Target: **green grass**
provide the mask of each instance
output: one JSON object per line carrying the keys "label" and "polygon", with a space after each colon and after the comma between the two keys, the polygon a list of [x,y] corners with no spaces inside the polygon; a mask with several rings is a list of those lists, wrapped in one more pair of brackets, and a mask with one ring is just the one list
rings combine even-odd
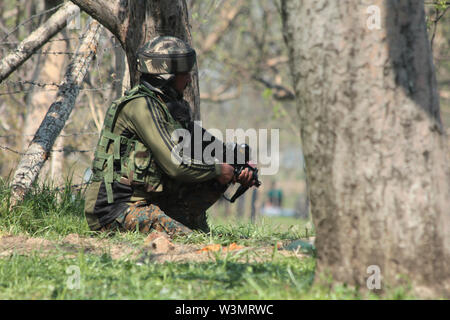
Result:
{"label": "green grass", "polygon": [[[271,231],[284,232],[292,232],[302,236],[314,236],[315,233],[311,222],[308,220],[299,219],[291,217],[258,217],[253,225],[266,228],[270,225]],[[220,212],[209,210],[209,222],[214,225],[225,225],[233,227],[237,227],[252,224],[248,217],[241,218],[235,217],[237,216],[226,217]]]}
{"label": "green grass", "polygon": [[24,201],[10,212],[8,208],[9,202],[10,191],[5,180],[0,180],[0,195],[1,199],[0,212],[0,229],[11,234],[26,234],[30,236],[37,236],[52,239],[58,239],[72,233],[77,233],[81,235],[86,236],[91,233],[83,217],[83,209],[84,205],[83,196],[81,191],[72,194],[69,188],[61,191],[55,191],[55,189],[49,186],[34,187],[30,193],[25,197]]}
{"label": "green grass", "polygon": [[[162,265],[152,264],[137,265],[133,260],[112,260],[108,255],[98,256],[80,254],[77,258],[70,259],[59,256],[46,257],[14,255],[0,260],[0,299],[165,299],[296,299],[301,297],[313,280],[314,262],[312,258],[302,261],[294,258],[278,260],[264,263],[248,264],[224,260],[205,263],[166,263]],[[70,289],[67,284],[70,279],[66,271],[71,265],[80,269],[80,288]]]}
{"label": "green grass", "polygon": [[[345,299],[378,298],[374,296],[362,296],[357,290],[343,286],[313,285],[315,265],[314,256],[304,258],[286,257],[277,251],[275,244],[280,241],[294,240],[305,236],[305,227],[307,222],[286,218],[260,220],[254,224],[244,221],[236,222],[217,219],[210,213],[211,234],[198,233],[185,237],[176,238],[175,242],[199,244],[219,243],[225,245],[235,242],[247,246],[273,246],[273,251],[264,262],[255,262],[251,259],[243,260],[242,255],[250,256],[256,253],[245,251],[237,256],[229,254],[224,256],[215,253],[215,259],[208,262],[171,263],[157,264],[148,262],[140,263],[128,257],[115,260],[107,253],[97,255],[80,252],[76,255],[60,251],[45,255],[35,252],[25,255],[17,254],[0,256],[0,299]],[[88,228],[83,213],[83,192],[59,191],[47,186],[34,188],[22,204],[10,212],[8,206],[10,192],[6,182],[0,179],[0,234],[26,235],[45,238],[57,242],[69,234],[77,233],[85,237],[107,238],[111,242],[124,242],[137,246],[142,245],[145,235],[132,232],[109,235],[92,233]],[[70,267],[80,268],[80,288],[70,289],[69,283],[71,278]],[[408,292],[400,290],[392,294],[391,298],[406,298]]]}

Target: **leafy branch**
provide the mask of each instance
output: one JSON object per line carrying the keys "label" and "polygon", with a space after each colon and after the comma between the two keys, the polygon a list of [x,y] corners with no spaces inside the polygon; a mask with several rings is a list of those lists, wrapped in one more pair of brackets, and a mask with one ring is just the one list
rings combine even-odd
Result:
{"label": "leafy branch", "polygon": [[[425,3],[428,4],[432,4],[434,7],[435,12],[434,13],[434,18],[431,22],[433,31],[432,32],[431,40],[430,41],[431,49],[433,49],[433,45],[436,34],[437,27],[438,23],[443,17],[446,13],[450,7],[450,2],[445,0],[437,0],[431,3]],[[427,25],[429,26],[430,21],[428,21]]]}

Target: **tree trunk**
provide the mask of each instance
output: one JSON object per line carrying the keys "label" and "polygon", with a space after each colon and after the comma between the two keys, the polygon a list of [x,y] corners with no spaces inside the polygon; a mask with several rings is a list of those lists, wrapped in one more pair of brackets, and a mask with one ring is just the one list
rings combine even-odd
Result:
{"label": "tree trunk", "polygon": [[[130,82],[132,87],[138,83],[140,75],[137,70],[136,55],[138,48],[153,38],[158,35],[168,35],[177,37],[191,44],[191,36],[189,26],[187,6],[184,0],[175,0],[171,1],[157,0],[135,0],[131,1],[91,0],[71,0],[83,10],[96,19],[112,32],[120,42],[126,53],[127,57],[130,75]],[[195,119],[199,119],[200,115],[200,106],[197,65],[193,71],[193,80],[185,91],[185,97],[192,107]]]}
{"label": "tree trunk", "polygon": [[[26,150],[44,118],[49,106],[56,97],[56,91],[50,90],[58,87],[55,86],[46,86],[44,91],[37,88],[27,95],[27,111],[25,119],[25,124],[23,130],[24,137],[23,142],[23,146]],[[62,72],[64,67],[66,55],[45,55],[41,57],[41,60],[36,67],[36,72],[39,76],[35,79],[40,83],[59,83],[62,76]],[[62,183],[62,172],[63,152],[59,152],[51,154],[51,165],[47,163],[43,169],[43,174],[41,177],[46,178],[50,177],[57,184]],[[52,52],[65,52],[67,48],[66,41],[55,41],[47,44],[43,49]],[[64,137],[58,137],[56,144],[56,149],[62,149]],[[46,174],[50,170],[50,175]]]}
{"label": "tree trunk", "polygon": [[245,193],[238,198],[237,203],[236,214],[238,218],[242,218],[244,216],[245,206]]}
{"label": "tree trunk", "polygon": [[115,57],[115,64],[116,68],[115,73],[115,81],[113,85],[113,91],[115,96],[113,100],[120,98],[124,93],[128,89],[130,89],[130,77],[128,65],[125,53],[121,47],[116,45],[114,49]]}
{"label": "tree trunk", "polygon": [[[369,279],[368,266],[375,265],[380,268],[383,288],[401,283],[396,275],[405,275],[413,282],[416,293],[422,295],[450,295],[450,155],[439,113],[439,104],[433,63],[426,30],[423,1],[355,1],[318,0],[314,1],[282,0],[282,14],[285,40],[288,46],[309,182],[312,214],[317,233],[318,273],[329,271],[337,281],[365,287]],[[381,28],[369,30],[367,20],[372,17],[367,12],[369,5],[377,5],[381,10]]]}
{"label": "tree trunk", "polygon": [[26,192],[38,176],[43,165],[46,161],[56,139],[60,133],[74,106],[82,82],[87,71],[89,65],[96,51],[100,32],[100,26],[96,21],[92,21],[89,25],[83,37],[83,41],[76,53],[73,60],[69,65],[66,72],[63,83],[60,85],[55,102],[51,105],[47,113],[27,151],[22,157],[14,175],[14,178],[11,184],[12,188],[11,207],[15,206],[17,202],[22,200]]}
{"label": "tree trunk", "polygon": [[258,190],[257,188],[253,188],[251,200],[251,206],[250,219],[252,223],[255,223],[256,219],[256,203],[258,194]]}

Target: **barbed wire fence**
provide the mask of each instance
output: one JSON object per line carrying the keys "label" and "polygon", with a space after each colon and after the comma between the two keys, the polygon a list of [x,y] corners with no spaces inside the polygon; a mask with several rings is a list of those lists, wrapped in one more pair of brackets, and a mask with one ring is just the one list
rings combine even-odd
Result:
{"label": "barbed wire fence", "polygon": [[[35,90],[29,89],[28,90],[20,89],[15,90],[14,87],[28,84],[34,86],[42,88],[37,90],[44,91],[57,91],[61,85],[57,83],[51,82],[53,83],[43,83],[24,80],[25,81],[13,81],[5,80],[4,83],[12,86],[14,91],[10,91],[0,92],[0,96],[4,96],[14,94],[25,93],[29,93]],[[86,88],[80,89],[80,92],[87,91],[105,91],[113,89],[112,85],[108,86],[100,87]],[[116,79],[109,82],[112,84],[121,81]],[[47,89],[42,89],[49,86],[55,88]],[[2,86],[0,83],[0,87]]]}
{"label": "barbed wire fence", "polygon": [[20,23],[16,26],[10,31],[2,38],[2,41],[4,41],[21,27],[34,20],[34,19],[42,16],[57,10],[65,4],[63,3],[49,9],[35,14],[31,16],[27,19]]}
{"label": "barbed wire fence", "polygon": [[[73,191],[79,191],[81,190],[83,186],[87,186],[91,183],[90,181],[86,181],[78,184],[73,184],[68,186],[66,185],[53,188],[53,190],[58,192],[63,191],[67,189],[71,189]],[[58,152],[69,153],[93,153],[95,150],[95,148],[84,150],[72,149],[74,148],[69,147],[65,147],[62,149],[54,149],[49,152],[52,153]],[[30,155],[31,154],[38,154],[36,153],[29,153],[21,152],[10,147],[6,146],[4,146],[0,144],[0,149],[22,156],[26,154]],[[79,135],[78,132],[77,134],[73,134],[75,135]],[[5,136],[0,136],[0,138],[3,137]],[[65,135],[63,136],[67,136],[69,135]]]}
{"label": "barbed wire fence", "polygon": [[[103,58],[106,53],[114,54],[115,49],[121,47],[117,42],[112,42],[108,41],[109,37],[102,36],[107,45],[99,46],[97,50],[94,63],[91,69],[91,74],[95,74],[94,76],[95,82],[90,78],[84,81],[80,92],[103,92],[102,96],[108,96],[114,88],[116,82],[120,82],[122,79],[116,79],[113,74],[106,76],[109,70],[107,66],[103,65]],[[48,46],[46,46],[35,52],[27,51],[19,47],[21,41],[13,35],[20,28],[51,12],[58,10],[64,4],[46,10],[33,15],[0,36],[0,60],[8,54],[16,52],[24,52],[29,53],[33,56],[63,55],[72,58],[77,55],[86,54],[83,52],[78,52],[69,50],[61,51],[44,49]],[[27,94],[34,92],[56,92],[62,85],[61,83],[36,81],[21,78],[17,79],[5,79],[0,85],[0,107],[2,97],[6,97],[14,95]],[[24,137],[28,137],[32,138],[35,134],[8,133],[9,129],[0,127],[0,150],[18,157],[28,154],[15,146],[8,143],[8,139],[14,139]],[[71,154],[86,154],[92,156],[96,148],[78,148],[70,145],[51,150],[46,156],[50,156],[54,153],[64,153],[65,157]],[[72,44],[72,48],[76,48],[76,43],[80,43],[84,37],[70,36],[60,34],[49,40],[46,44],[64,41]],[[59,137],[96,137],[91,140],[96,142],[100,132],[89,130],[60,134]],[[82,183],[60,186],[54,190],[61,191],[68,188],[80,188],[90,183],[85,181],[83,177]],[[75,110],[88,107],[88,103],[82,103],[77,105]],[[19,101],[16,97],[12,101]]]}
{"label": "barbed wire fence", "polygon": [[[8,87],[22,85],[28,85],[33,87],[33,89],[23,89],[12,91],[0,92],[0,96],[15,94],[32,92],[36,90],[43,91],[57,91],[61,85],[57,83],[43,83],[24,80],[20,80],[16,81],[6,80],[0,86]],[[25,137],[34,137],[34,134],[4,134],[0,133],[0,149],[18,156],[23,156],[27,153],[18,150],[13,147],[1,143],[1,140],[5,139]],[[78,149],[71,146],[66,146],[61,149],[51,149],[49,156],[53,153],[64,153],[65,157],[71,154],[89,154],[93,155],[95,148],[85,149]],[[83,132],[79,132],[63,133],[58,136],[66,138],[69,137],[94,136],[96,141],[99,136],[100,132],[96,131],[87,131]],[[91,182],[74,184],[69,186],[65,185],[53,189],[56,191],[63,191],[69,187],[72,191],[82,190],[81,189],[86,186]],[[107,92],[113,89],[113,82],[119,81],[121,80],[111,80],[111,85],[107,85],[100,87],[86,88],[80,89],[80,92],[87,91],[105,91]],[[78,109],[89,107],[84,104],[76,107]]]}
{"label": "barbed wire fence", "polygon": [[[57,152],[76,153],[83,153],[92,152],[96,149],[82,150],[74,149],[70,147],[66,147],[62,149],[54,149],[50,151],[52,153]],[[4,150],[9,151],[18,155],[31,155],[42,154],[45,152],[31,153],[21,152],[13,149],[7,146],[4,146],[0,145],[0,148]]]}
{"label": "barbed wire fence", "polygon": [[[61,134],[60,137],[70,137],[74,136],[91,135],[99,135],[99,133],[97,132],[93,132],[80,132],[64,134]],[[20,137],[24,137],[28,136],[30,137],[35,135],[27,134],[11,134],[9,135],[0,135],[0,138],[5,138]]]}

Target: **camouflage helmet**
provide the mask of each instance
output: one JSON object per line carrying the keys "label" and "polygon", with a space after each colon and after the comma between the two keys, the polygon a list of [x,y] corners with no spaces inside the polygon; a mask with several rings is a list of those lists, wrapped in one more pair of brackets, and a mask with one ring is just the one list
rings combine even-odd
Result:
{"label": "camouflage helmet", "polygon": [[196,54],[194,49],[190,47],[190,45],[178,38],[170,36],[158,36],[145,44],[144,46],[139,49],[137,53],[138,57],[137,61],[138,65],[138,72],[150,74],[171,74],[189,72],[192,68],[196,61]]}

